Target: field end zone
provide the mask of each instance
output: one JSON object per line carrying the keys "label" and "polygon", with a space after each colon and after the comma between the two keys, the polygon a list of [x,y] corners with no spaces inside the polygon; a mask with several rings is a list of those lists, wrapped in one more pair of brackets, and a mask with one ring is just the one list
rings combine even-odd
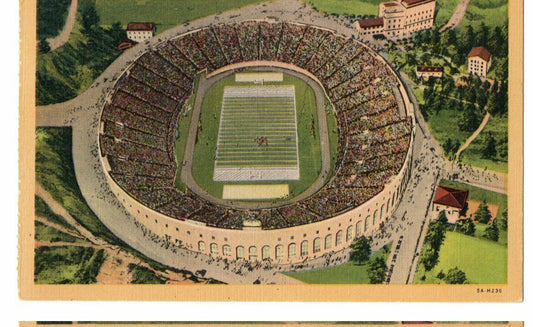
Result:
{"label": "field end zone", "polygon": [[234,200],[255,200],[276,199],[285,198],[289,196],[289,184],[272,184],[270,185],[224,185],[223,190],[223,199]]}

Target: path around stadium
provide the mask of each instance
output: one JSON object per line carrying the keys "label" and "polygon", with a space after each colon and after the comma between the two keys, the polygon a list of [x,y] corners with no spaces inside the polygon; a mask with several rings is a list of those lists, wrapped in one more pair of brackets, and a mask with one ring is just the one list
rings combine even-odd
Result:
{"label": "path around stadium", "polygon": [[78,5],[78,0],[71,0],[71,5],[70,5],[67,19],[63,28],[59,35],[53,38],[46,39],[50,47],[50,52],[53,51],[62,46],[67,42],[69,38],[73,28],[75,22]]}
{"label": "path around stadium", "polygon": [[236,201],[230,201],[214,197],[199,186],[194,179],[192,172],[192,165],[194,153],[195,143],[197,139],[198,126],[200,119],[203,100],[208,91],[223,78],[232,74],[234,70],[226,71],[207,79],[203,73],[200,79],[195,97],[194,107],[191,119],[181,172],[181,181],[192,191],[203,198],[213,203],[220,205],[243,209],[259,209],[283,206],[304,199],[320,190],[327,182],[331,166],[330,147],[325,104],[324,90],[313,80],[304,74],[287,68],[272,66],[266,67],[270,63],[258,61],[246,64],[254,65],[252,69],[284,72],[303,80],[308,85],[313,89],[315,95],[321,152],[321,169],[319,176],[311,186],[299,195],[289,200],[272,202],[270,201],[256,202]]}
{"label": "path around stadium", "polygon": [[463,19],[468,7],[470,0],[460,0],[460,1],[457,6],[455,11],[452,16],[449,20],[439,31],[441,33],[449,29],[454,29],[458,27]]}
{"label": "path around stadium", "polygon": [[[215,23],[229,23],[258,18],[277,17],[284,21],[297,21],[335,30],[341,35],[353,36],[353,26],[339,17],[330,16],[325,17],[296,0],[270,2],[225,12],[219,15],[209,16],[168,30],[147,41],[127,50],[102,73],[88,90],[74,99],[67,102],[37,108],[37,126],[72,126],[73,147],[72,152],[76,177],[82,194],[89,206],[99,218],[116,236],[147,256],[168,266],[191,271],[206,269],[205,278],[212,278],[229,283],[251,283],[258,280],[264,283],[294,283],[294,281],[270,269],[262,269],[240,272],[238,267],[232,264],[228,268],[220,262],[201,254],[163,244],[146,235],[110,190],[99,155],[98,138],[100,113],[109,96],[114,83],[135,59],[152,46],[182,33]],[[418,131],[415,137],[413,160],[418,163],[414,165],[410,182],[393,217],[387,224],[385,236],[374,241],[373,249],[393,241],[393,251],[401,235],[411,241],[402,241],[392,274],[391,282],[404,284],[412,280],[418,259],[416,254],[425,236],[425,208],[431,203],[434,181],[443,178],[466,182],[490,190],[505,192],[505,175],[451,163],[444,158],[441,148],[431,135],[419,112],[411,88],[406,87],[414,104]],[[441,167],[439,175],[435,167]],[[409,85],[409,81],[403,83]]]}

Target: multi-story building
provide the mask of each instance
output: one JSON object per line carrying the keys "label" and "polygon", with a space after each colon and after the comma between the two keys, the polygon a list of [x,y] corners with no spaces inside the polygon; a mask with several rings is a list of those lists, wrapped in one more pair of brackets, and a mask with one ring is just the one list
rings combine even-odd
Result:
{"label": "multi-story building", "polygon": [[361,39],[368,39],[378,34],[382,34],[389,39],[394,40],[406,39],[412,36],[416,32],[422,30],[431,28],[434,23],[436,0],[395,0],[387,2],[380,3],[378,18],[364,19],[356,22],[356,32]]}
{"label": "multi-story building", "polygon": [[472,75],[476,75],[481,77],[486,78],[488,72],[491,66],[492,60],[492,56],[490,52],[486,48],[482,47],[477,47],[472,49],[469,55],[468,62],[468,73]]}
{"label": "multi-story building", "polygon": [[426,80],[430,78],[430,77],[437,78],[442,78],[444,72],[444,68],[442,67],[437,67],[421,66],[417,66],[416,69],[416,75],[418,79],[422,78]]}
{"label": "multi-story building", "polygon": [[127,37],[131,40],[137,42],[142,42],[147,40],[151,38],[155,35],[155,23],[141,23],[131,22],[133,23],[128,23],[127,28]]}

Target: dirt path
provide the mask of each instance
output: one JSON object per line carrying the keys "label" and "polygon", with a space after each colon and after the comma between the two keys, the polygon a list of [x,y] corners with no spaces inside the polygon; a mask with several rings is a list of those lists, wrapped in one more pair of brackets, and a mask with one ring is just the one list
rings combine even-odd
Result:
{"label": "dirt path", "polygon": [[68,40],[72,31],[75,22],[78,4],[78,0],[72,0],[71,3],[67,19],[62,31],[59,35],[53,38],[46,39],[50,47],[50,51],[53,51],[65,44]]}
{"label": "dirt path", "polygon": [[490,116],[491,115],[487,112],[478,128],[461,146],[458,150],[455,155],[455,160],[453,161],[457,162],[461,154],[471,143],[481,132],[485,127],[489,120]]}
{"label": "dirt path", "polygon": [[453,29],[457,28],[460,24],[467,10],[470,0],[460,0],[460,1],[454,13],[450,19],[439,31],[441,33],[449,29]]}
{"label": "dirt path", "polygon": [[134,264],[142,267],[148,269],[158,276],[167,279],[167,283],[172,284],[189,284],[196,283],[188,276],[183,274],[170,271],[161,272],[155,269],[151,266],[134,255],[93,235],[90,231],[81,226],[66,210],[63,206],[59,203],[45,190],[38,184],[36,184],[36,195],[42,198],[55,214],[62,216],[73,228],[72,230],[58,224],[49,221],[45,218],[41,217],[35,217],[36,220],[59,231],[86,241],[88,243],[66,242],[55,242],[35,241],[35,248],[44,247],[55,247],[72,246],[98,249],[102,249],[106,251],[107,256],[103,263],[97,276],[97,283],[104,284],[126,284],[131,283],[133,277],[129,271],[130,264]]}

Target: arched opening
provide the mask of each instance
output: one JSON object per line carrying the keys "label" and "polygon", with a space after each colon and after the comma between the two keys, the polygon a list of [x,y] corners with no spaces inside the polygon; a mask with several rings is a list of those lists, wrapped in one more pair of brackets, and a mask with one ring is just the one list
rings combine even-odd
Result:
{"label": "arched opening", "polygon": [[211,242],[210,247],[211,254],[218,254],[218,245],[216,243],[212,243]]}
{"label": "arched opening", "polygon": [[308,256],[309,252],[307,251],[309,251],[308,246],[308,242],[309,241],[305,240],[301,243],[301,255],[302,257],[307,256]]}
{"label": "arched opening", "polygon": [[268,245],[264,245],[266,246],[263,246],[262,251],[262,260],[266,260],[270,259],[270,247]]}
{"label": "arched opening", "polygon": [[275,253],[276,259],[282,259],[284,255],[283,250],[283,246],[281,245],[277,245],[275,249]]}
{"label": "arched opening", "polygon": [[222,252],[223,250],[223,255],[226,256],[230,256],[231,254],[231,248],[230,246],[226,244],[227,245],[223,245]]}
{"label": "arched opening", "polygon": [[237,259],[243,259],[244,257],[244,247],[242,246],[237,246],[236,249],[236,255]]}
{"label": "arched opening", "polygon": [[353,238],[353,227],[351,224],[347,229],[346,241],[350,243]]}
{"label": "arched opening", "polygon": [[324,245],[325,250],[330,249],[332,246],[332,236],[333,235],[329,234],[325,237],[325,247]]}
{"label": "arched opening", "polygon": [[198,244],[198,250],[203,252],[204,250],[205,252],[206,246],[205,242],[201,241],[199,241]]}
{"label": "arched opening", "polygon": [[257,260],[257,248],[255,246],[251,246],[250,248],[249,246],[249,259],[250,261]]}
{"label": "arched opening", "polygon": [[376,225],[377,221],[377,210],[375,210],[373,214],[373,225]]}
{"label": "arched opening", "polygon": [[336,235],[336,246],[338,246],[342,244],[343,238],[343,231],[341,230],[339,230]]}
{"label": "arched opening", "polygon": [[296,244],[294,243],[290,243],[292,244],[289,244],[288,248],[289,258],[295,258],[296,256]]}
{"label": "arched opening", "polygon": [[365,219],[364,226],[364,230],[365,232],[368,231],[369,227],[370,229],[370,216],[367,216]]}
{"label": "arched opening", "polygon": [[321,251],[321,241],[320,237],[318,237],[314,239],[313,246],[313,253],[317,253]]}
{"label": "arched opening", "polygon": [[357,237],[361,236],[362,232],[362,221],[358,221],[360,222],[357,222],[356,227],[356,235]]}

